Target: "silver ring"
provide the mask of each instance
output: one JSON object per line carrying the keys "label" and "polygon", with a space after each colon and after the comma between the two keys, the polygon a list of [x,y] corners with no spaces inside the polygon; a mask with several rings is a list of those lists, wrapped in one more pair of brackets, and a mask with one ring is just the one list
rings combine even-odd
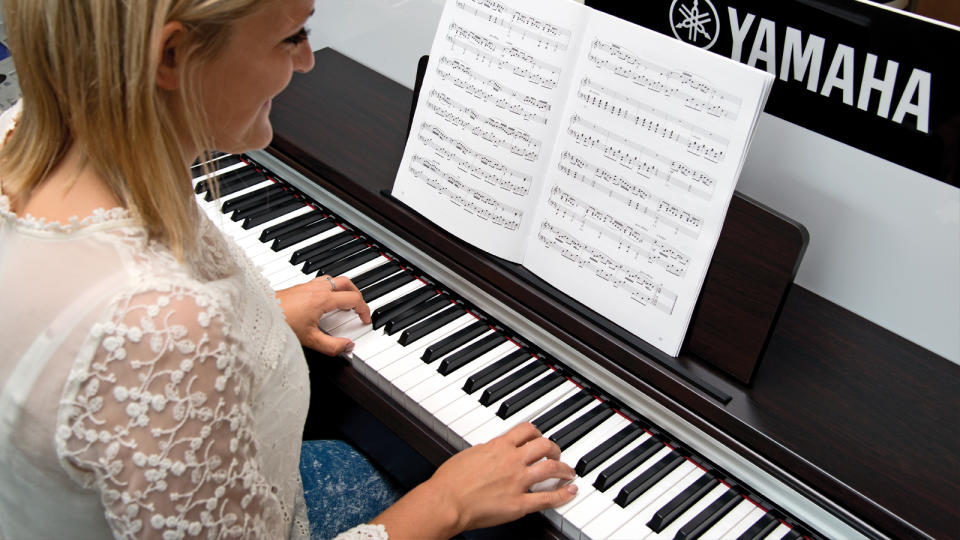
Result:
{"label": "silver ring", "polygon": [[337,290],[336,284],[333,278],[325,275],[325,279],[330,283],[331,287],[331,292],[333,292]]}

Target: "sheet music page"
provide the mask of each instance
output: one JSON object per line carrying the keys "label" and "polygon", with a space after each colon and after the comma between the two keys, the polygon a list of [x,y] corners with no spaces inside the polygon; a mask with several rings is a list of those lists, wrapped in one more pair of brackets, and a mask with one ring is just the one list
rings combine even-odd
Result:
{"label": "sheet music page", "polygon": [[574,51],[582,33],[587,7],[566,0],[527,0],[507,4],[493,0],[448,0],[442,13],[404,155],[392,190],[393,195],[442,227],[475,246],[514,262],[520,262],[542,186],[564,99],[568,93]]}
{"label": "sheet music page", "polygon": [[547,174],[549,181],[523,263],[527,268],[581,302],[672,356],[678,355],[728,208],[755,125],[772,83],[770,75],[595,10],[586,31],[562,121],[560,138],[555,146]]}

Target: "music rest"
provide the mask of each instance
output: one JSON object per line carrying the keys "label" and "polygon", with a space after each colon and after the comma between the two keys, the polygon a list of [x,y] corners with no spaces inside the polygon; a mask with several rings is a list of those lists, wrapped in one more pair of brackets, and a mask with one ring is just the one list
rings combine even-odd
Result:
{"label": "music rest", "polygon": [[[681,350],[681,357],[692,356],[701,359],[746,384],[750,383],[756,373],[810,237],[804,226],[736,191],[730,204],[721,233]],[[408,137],[430,56],[424,54],[418,62],[412,104],[407,129]],[[562,295],[547,291],[570,308],[596,319],[601,317],[590,310]],[[721,402],[727,401],[729,397],[713,388],[702,388]],[[612,321],[607,321],[608,330],[633,340]],[[680,365],[668,364],[670,368],[686,377],[692,378]],[[703,381],[692,380],[701,386]]]}

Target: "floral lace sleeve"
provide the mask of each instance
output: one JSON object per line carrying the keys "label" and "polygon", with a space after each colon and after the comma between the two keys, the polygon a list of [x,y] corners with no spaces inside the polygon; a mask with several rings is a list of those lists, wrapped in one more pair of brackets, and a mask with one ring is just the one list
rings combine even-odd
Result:
{"label": "floral lace sleeve", "polygon": [[254,433],[250,404],[253,379],[249,368],[238,358],[238,345],[231,335],[223,312],[203,294],[173,289],[132,295],[120,306],[113,321],[92,328],[98,345],[89,366],[76,366],[67,385],[74,385],[73,400],[62,405],[57,448],[68,471],[86,485],[98,489],[107,520],[117,538],[248,537],[286,538],[286,525],[273,486],[264,478]]}

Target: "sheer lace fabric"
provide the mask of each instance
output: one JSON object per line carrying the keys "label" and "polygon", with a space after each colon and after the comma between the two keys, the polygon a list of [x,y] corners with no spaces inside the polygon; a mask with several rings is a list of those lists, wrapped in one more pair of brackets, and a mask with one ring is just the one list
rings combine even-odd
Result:
{"label": "sheer lace fabric", "polygon": [[[8,199],[0,193],[0,344],[0,473],[0,538],[159,538],[306,537],[309,533],[298,468],[300,442],[310,394],[307,367],[298,341],[286,323],[268,285],[244,254],[205,218],[199,223],[200,255],[182,265],[162,245],[149,241],[136,219],[123,209],[108,210],[62,225],[12,214]],[[386,536],[381,527],[361,526],[344,535],[360,539]]]}

